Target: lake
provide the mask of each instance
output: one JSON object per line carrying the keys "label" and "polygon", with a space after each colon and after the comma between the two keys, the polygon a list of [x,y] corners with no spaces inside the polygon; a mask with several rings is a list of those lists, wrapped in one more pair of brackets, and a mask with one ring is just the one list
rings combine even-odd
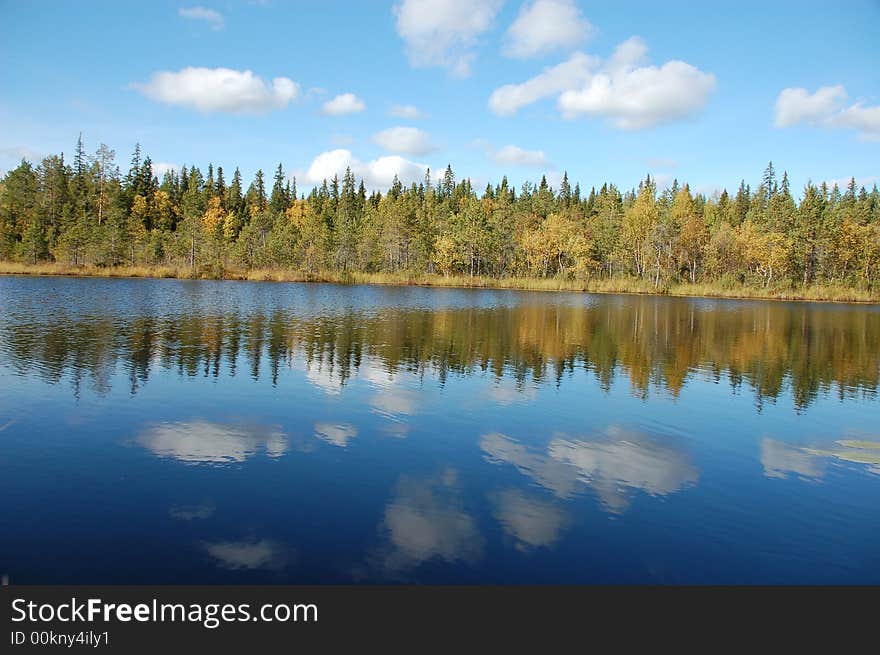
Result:
{"label": "lake", "polygon": [[24,583],[880,583],[880,308],[873,306],[532,292],[237,282],[0,277],[0,575]]}

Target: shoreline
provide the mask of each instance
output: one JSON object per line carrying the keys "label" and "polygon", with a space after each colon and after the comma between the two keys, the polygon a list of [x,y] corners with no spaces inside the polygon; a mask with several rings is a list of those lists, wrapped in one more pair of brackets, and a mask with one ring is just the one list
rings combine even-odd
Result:
{"label": "shoreline", "polygon": [[189,267],[157,266],[120,266],[116,267],[76,266],[53,263],[31,265],[12,262],[0,261],[0,276],[35,276],[215,280],[386,285],[391,286],[416,286],[442,288],[498,289],[529,291],[554,291],[605,294],[622,294],[729,299],[880,304],[880,292],[843,287],[818,285],[802,289],[772,287],[768,288],[739,285],[728,287],[718,283],[678,283],[656,290],[650,281],[631,278],[605,278],[583,281],[552,278],[493,278],[428,274],[340,272],[329,271],[311,272],[283,269],[254,269],[246,271],[230,270],[224,272],[222,277],[207,275],[193,275]]}

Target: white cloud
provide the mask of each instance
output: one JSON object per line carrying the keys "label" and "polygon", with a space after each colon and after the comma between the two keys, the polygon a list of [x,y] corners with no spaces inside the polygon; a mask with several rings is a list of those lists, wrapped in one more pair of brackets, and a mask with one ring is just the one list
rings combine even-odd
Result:
{"label": "white cloud", "polygon": [[203,21],[209,25],[215,31],[223,29],[224,25],[224,17],[218,11],[199,6],[188,8],[180,8],[178,14],[184,18]]}
{"label": "white cloud", "polygon": [[413,105],[393,105],[388,113],[392,116],[409,120],[419,120],[427,117],[428,116]]}
{"label": "white cloud", "polygon": [[546,54],[555,50],[575,47],[590,37],[594,30],[591,24],[583,16],[573,0],[535,0],[531,3],[522,5],[518,16],[507,32],[507,41],[503,49],[505,55],[516,58],[526,58]]}
{"label": "white cloud", "polygon": [[575,88],[591,79],[593,70],[599,65],[599,59],[577,51],[567,61],[546,69],[538,75],[520,84],[507,84],[493,91],[488,102],[490,110],[497,115],[511,116],[523,107],[550,96],[556,95],[568,89]]}
{"label": "white cloud", "polygon": [[641,39],[634,37],[619,46],[602,71],[598,73],[581,89],[565,91],[558,99],[558,106],[564,117],[571,119],[581,116],[607,117],[617,129],[637,130],[687,117],[705,105],[709,94],[717,86],[714,75],[703,72],[686,62],[675,60],[667,62],[661,66],[638,66],[647,50]]}
{"label": "white cloud", "polygon": [[831,119],[832,127],[848,128],[858,130],[860,139],[874,141],[880,140],[880,105],[867,107],[862,103],[858,103],[845,109]]}
{"label": "white cloud", "polygon": [[362,100],[352,93],[343,93],[324,103],[322,110],[324,114],[336,116],[357,113],[365,110],[366,106]]}
{"label": "white cloud", "polygon": [[131,86],[153,100],[168,104],[194,108],[203,112],[258,113],[284,108],[299,95],[300,86],[287,77],[275,77],[270,85],[250,70],[241,71],[227,68],[210,68],[188,67],[176,72],[162,71],[154,73],[148,82],[131,84]]}
{"label": "white cloud", "polygon": [[407,55],[412,65],[419,67],[439,66],[450,69],[454,75],[465,76],[470,73],[470,64],[475,55],[474,51],[478,38],[490,28],[502,4],[502,0],[484,0],[477,2],[470,0],[403,0],[393,6],[397,32],[405,42]]}
{"label": "white cloud", "polygon": [[503,165],[533,167],[539,167],[548,166],[549,163],[543,151],[536,151],[526,150],[514,145],[507,145],[496,151],[491,155],[496,164]]}
{"label": "white cloud", "polygon": [[336,149],[322,153],[315,158],[304,176],[310,183],[319,184],[325,179],[330,179],[335,175],[342,176],[346,168],[350,168],[356,178],[363,179],[366,186],[373,189],[385,189],[390,186],[395,175],[405,184],[423,179],[428,166],[424,164],[413,162],[397,155],[384,156],[367,162],[359,161],[348,149]]}
{"label": "white cloud", "polygon": [[570,119],[584,116],[608,118],[616,128],[631,130],[642,129],[688,116],[703,106],[716,84],[714,75],[706,73],[683,61],[673,60],[659,66],[643,65],[647,48],[640,38],[634,37],[620,44],[610,58],[603,63],[597,58],[578,52],[565,61],[520,84],[509,84],[496,89],[489,98],[489,107],[494,113],[507,116],[515,114],[520,108],[550,96],[559,95],[557,105],[563,116]]}
{"label": "white cloud", "polygon": [[373,136],[373,141],[389,152],[401,154],[416,155],[424,155],[436,149],[428,133],[417,128],[397,126],[381,131]]}
{"label": "white cloud", "polygon": [[789,127],[802,123],[813,123],[825,121],[842,106],[847,94],[843,86],[820,87],[815,93],[811,94],[804,88],[787,88],[780,92],[776,102],[775,113],[775,126],[779,128]]}
{"label": "white cloud", "polygon": [[483,150],[487,158],[501,166],[518,166],[539,168],[543,167],[548,168],[552,166],[543,151],[533,150],[527,150],[515,145],[507,145],[497,150],[489,141],[483,139],[479,139],[472,142],[472,146]]}
{"label": "white cloud", "polygon": [[812,94],[806,88],[794,87],[783,89],[777,98],[775,109],[775,127],[786,128],[801,124],[817,127],[851,129],[856,130],[860,139],[870,141],[880,140],[880,106],[867,106],[861,101],[845,107],[848,94],[842,85],[822,87]]}

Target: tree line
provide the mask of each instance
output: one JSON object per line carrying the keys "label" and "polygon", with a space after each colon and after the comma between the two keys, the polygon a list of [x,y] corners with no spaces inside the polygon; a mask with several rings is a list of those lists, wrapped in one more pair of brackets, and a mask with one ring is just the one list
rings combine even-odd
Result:
{"label": "tree line", "polygon": [[37,164],[24,160],[0,180],[0,259],[28,263],[57,262],[75,266],[185,266],[198,276],[223,277],[225,270],[279,268],[312,271],[412,273],[451,276],[592,278],[631,277],[650,281],[657,289],[680,282],[802,287],[827,284],[873,289],[880,281],[880,193],[875,183],[871,191],[851,180],[845,189],[809,182],[796,199],[785,171],[780,180],[771,162],[754,189],[743,180],[733,194],[725,190],[708,197],[676,181],[662,192],[650,176],[628,191],[608,182],[587,192],[564,175],[557,190],[544,179],[515,188],[505,178],[479,193],[468,179],[457,180],[450,165],[435,182],[428,171],[423,181],[405,186],[396,177],[387,191],[370,191],[349,171],[301,193],[279,164],[270,181],[260,169],[247,187],[237,167],[229,180],[222,166],[209,165],[205,173],[195,166],[165,171],[160,181],[149,158],[136,146],[127,172],[122,174],[113,150],[102,144],[93,155],[87,155],[80,136],[69,164],[63,154],[45,157]]}

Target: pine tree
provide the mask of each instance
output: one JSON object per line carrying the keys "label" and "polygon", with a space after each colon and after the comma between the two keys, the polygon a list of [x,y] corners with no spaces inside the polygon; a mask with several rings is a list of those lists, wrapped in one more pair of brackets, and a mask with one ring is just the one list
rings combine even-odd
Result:
{"label": "pine tree", "polygon": [[287,194],[285,179],[281,163],[279,163],[275,174],[273,187],[269,204],[269,208],[272,213],[277,215],[285,212],[290,204],[290,199]]}

